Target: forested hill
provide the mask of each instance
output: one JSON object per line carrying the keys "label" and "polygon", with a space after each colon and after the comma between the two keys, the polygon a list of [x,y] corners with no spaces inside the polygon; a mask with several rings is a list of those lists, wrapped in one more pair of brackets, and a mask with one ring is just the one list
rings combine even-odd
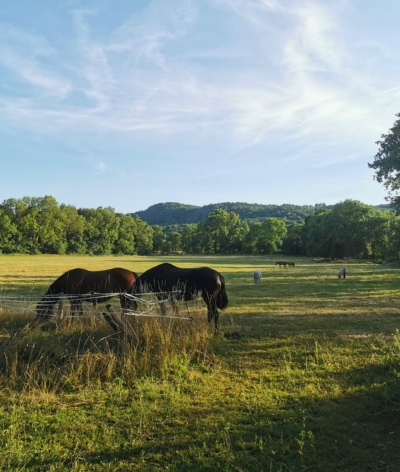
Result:
{"label": "forested hill", "polygon": [[[229,202],[213,204],[202,206],[187,205],[178,203],[168,202],[150,206],[147,210],[137,212],[132,215],[137,216],[144,221],[151,225],[158,225],[162,226],[179,225],[191,223],[198,223],[207,219],[207,216],[215,209],[220,208],[230,212],[234,212],[238,214],[242,220],[247,220],[252,222],[266,218],[272,217],[285,220],[288,223],[300,223],[304,222],[305,217],[314,213],[316,207],[312,205],[304,205],[302,206],[289,204],[279,205],[267,205],[243,203],[238,202],[234,203]],[[326,206],[322,204],[316,206]]]}

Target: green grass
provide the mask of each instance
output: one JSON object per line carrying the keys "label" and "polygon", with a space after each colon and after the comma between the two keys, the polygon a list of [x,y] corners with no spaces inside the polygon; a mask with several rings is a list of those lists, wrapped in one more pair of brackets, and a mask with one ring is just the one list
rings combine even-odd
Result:
{"label": "green grass", "polygon": [[[221,315],[221,333],[215,338],[202,303],[193,303],[190,309],[195,321],[140,320],[135,326],[137,337],[127,347],[101,319],[52,324],[49,329],[22,330],[10,343],[10,335],[25,325],[33,316],[0,309],[0,470],[19,471],[159,471],[400,471],[400,397],[400,273],[396,267],[357,261],[323,264],[297,257],[294,269],[275,266],[278,257],[204,256],[150,257],[0,256],[0,292],[40,295],[63,271],[79,266],[95,270],[118,265],[139,273],[165,260],[185,267],[208,265],[225,274],[230,305]],[[342,264],[348,266],[348,279],[339,281],[335,275]],[[262,270],[263,276],[260,287],[253,286],[252,270]]]}

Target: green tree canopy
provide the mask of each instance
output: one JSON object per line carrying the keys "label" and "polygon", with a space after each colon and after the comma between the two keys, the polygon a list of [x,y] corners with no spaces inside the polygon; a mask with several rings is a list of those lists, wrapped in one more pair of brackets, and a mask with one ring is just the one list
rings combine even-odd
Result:
{"label": "green tree canopy", "polygon": [[378,153],[375,156],[373,162],[368,164],[369,167],[375,170],[375,178],[379,183],[383,183],[388,192],[388,199],[400,209],[400,198],[399,194],[400,188],[400,113],[396,114],[398,118],[387,134],[383,134],[380,140],[375,143],[379,145]]}
{"label": "green tree canopy", "polygon": [[305,243],[305,237],[304,233],[305,225],[303,224],[294,224],[289,227],[287,234],[284,239],[282,243],[282,252],[286,254],[295,255],[299,255],[306,254]]}
{"label": "green tree canopy", "polygon": [[7,253],[11,253],[15,251],[15,246],[14,239],[17,232],[17,227],[14,223],[11,218],[6,212],[6,211],[0,208],[0,253],[2,252]]}
{"label": "green tree canopy", "polygon": [[165,242],[164,243],[163,248],[163,252],[169,253],[171,252],[175,253],[181,250],[182,248],[182,238],[180,233],[178,232],[173,231],[168,233],[167,233]]}
{"label": "green tree canopy", "polygon": [[346,200],[334,206],[333,210],[321,210],[313,216],[306,219],[304,230],[307,254],[311,256],[318,256],[335,258],[352,257],[369,257],[377,253],[382,254],[387,243],[387,236],[390,225],[390,214],[387,210],[382,211],[354,200]]}
{"label": "green tree canopy", "polygon": [[154,225],[152,226],[151,226],[153,233],[153,251],[156,253],[161,251],[164,243],[165,241],[165,236],[162,227],[158,225]]}
{"label": "green tree canopy", "polygon": [[273,218],[267,218],[262,222],[257,222],[250,226],[248,234],[244,238],[244,251],[251,254],[271,254],[277,252],[278,248],[282,243],[283,239],[287,233],[287,229],[284,221]]}
{"label": "green tree canopy", "polygon": [[207,219],[205,222],[199,223],[198,228],[200,243],[204,252],[217,254],[218,253],[232,253],[236,252],[240,246],[240,241],[246,231],[247,225],[243,225],[238,214],[221,209],[216,209],[209,214]]}
{"label": "green tree canopy", "polygon": [[181,234],[182,235],[182,239],[181,243],[183,252],[192,253],[199,252],[198,228],[196,224],[188,224],[183,227]]}

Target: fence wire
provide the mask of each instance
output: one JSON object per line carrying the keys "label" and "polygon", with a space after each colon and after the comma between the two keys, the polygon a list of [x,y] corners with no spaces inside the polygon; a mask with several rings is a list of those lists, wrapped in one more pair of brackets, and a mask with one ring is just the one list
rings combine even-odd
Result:
{"label": "fence wire", "polygon": [[[120,313],[126,316],[141,317],[168,318],[192,321],[193,317],[189,316],[185,317],[181,316],[163,315],[152,313],[159,306],[164,305],[170,302],[170,298],[163,292],[142,293],[139,297],[123,292],[118,293],[93,293],[74,295],[76,294],[62,294],[46,295],[45,299],[32,295],[22,295],[0,294],[0,308],[28,314],[36,314],[38,305],[40,302],[40,308],[44,310],[48,307],[55,307],[58,303],[58,309],[48,316],[59,317],[62,311],[64,318],[90,318],[101,313],[98,312],[103,308],[98,305],[119,297],[120,299],[125,298],[128,305],[136,302],[136,306],[142,308],[139,310],[134,310],[130,308],[111,307],[116,310],[111,313],[114,315]],[[73,313],[72,305],[77,304],[85,303],[84,308],[82,313]],[[181,292],[179,291],[168,292],[171,296]],[[69,310],[65,307],[65,303],[69,303]],[[167,298],[158,299],[158,296],[163,296]],[[142,297],[151,297],[152,299],[144,298]],[[64,314],[67,310],[70,314]]]}

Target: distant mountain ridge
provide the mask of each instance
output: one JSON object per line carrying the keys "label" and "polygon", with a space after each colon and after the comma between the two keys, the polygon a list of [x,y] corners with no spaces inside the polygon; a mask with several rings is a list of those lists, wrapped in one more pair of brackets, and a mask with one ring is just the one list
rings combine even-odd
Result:
{"label": "distant mountain ridge", "polygon": [[192,223],[196,224],[207,219],[209,213],[216,209],[223,209],[229,212],[234,212],[238,214],[242,220],[255,221],[266,218],[272,217],[284,220],[289,223],[302,223],[306,216],[313,214],[316,208],[324,204],[315,206],[311,205],[294,205],[290,204],[276,205],[272,205],[252,204],[240,202],[227,202],[200,206],[190,205],[172,202],[154,204],[145,210],[134,213],[133,216],[137,215],[144,221],[151,225],[157,225],[164,226],[188,224]]}
{"label": "distant mountain ridge", "polygon": [[[216,209],[223,209],[229,212],[234,212],[238,214],[242,220],[246,220],[250,223],[271,217],[282,219],[288,224],[299,223],[303,223],[306,217],[313,214],[316,209],[321,208],[331,209],[335,205],[325,205],[324,203],[313,205],[296,205],[292,204],[272,205],[255,204],[240,202],[228,202],[212,204],[201,206],[191,205],[174,202],[167,202],[153,205],[145,210],[132,213],[132,216],[138,216],[150,225],[158,225],[172,229],[185,224],[196,224],[206,220],[209,214]],[[390,205],[375,205],[376,208],[385,209],[389,209]]]}

